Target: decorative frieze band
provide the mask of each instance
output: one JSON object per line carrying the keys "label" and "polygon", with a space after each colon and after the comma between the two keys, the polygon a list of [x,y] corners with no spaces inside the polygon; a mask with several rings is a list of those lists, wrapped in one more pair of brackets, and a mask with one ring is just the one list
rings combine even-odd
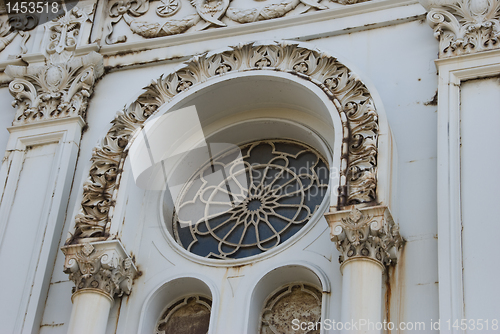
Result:
{"label": "decorative frieze band", "polygon": [[137,272],[137,270],[131,258],[127,255],[122,246],[118,241],[112,241],[108,242],[87,243],[76,245],[64,246],[62,250],[66,256],[64,267],[64,271],[75,284],[73,289],[73,293],[87,289],[98,289],[112,299],[116,296],[120,297],[124,294],[130,294],[132,287],[132,282]]}
{"label": "decorative frieze band", "polygon": [[17,66],[9,65],[4,72],[13,79],[9,85],[10,92],[15,98],[13,105],[18,107],[13,125],[20,125],[40,121],[76,116],[82,116],[85,120],[85,115],[89,98],[92,93],[95,82],[103,73],[103,57],[94,51],[82,57],[73,58],[67,62],[57,63],[50,63],[42,65]]}
{"label": "decorative frieze band", "polygon": [[500,47],[498,41],[500,34],[500,0],[421,0],[422,5],[428,10],[427,21],[434,30],[434,35],[439,41],[439,53],[441,58],[482,51]]}
{"label": "decorative frieze band", "polygon": [[330,1],[314,0],[284,0],[265,3],[259,6],[254,3],[239,2],[234,4],[229,0],[214,1],[202,0],[162,0],[157,3],[147,0],[111,0],[108,6],[108,17],[106,21],[108,29],[107,35],[105,40],[107,44],[112,44],[126,42],[129,34],[125,35],[116,35],[115,28],[119,22],[123,22],[129,26],[131,32],[143,38],[154,38],[210,29],[249,23],[280,18],[286,16],[295,16],[316,11],[327,10],[339,5],[350,5],[370,0],[334,0]]}
{"label": "decorative frieze band", "polygon": [[383,206],[371,207],[346,211],[331,212],[324,214],[330,227],[330,232],[331,240],[336,243],[337,248],[340,252],[339,262],[343,264],[347,261],[359,258],[369,258],[378,262],[384,266],[392,265],[396,261],[398,252],[403,245],[404,241],[399,232],[399,227],[395,223],[387,207]]}

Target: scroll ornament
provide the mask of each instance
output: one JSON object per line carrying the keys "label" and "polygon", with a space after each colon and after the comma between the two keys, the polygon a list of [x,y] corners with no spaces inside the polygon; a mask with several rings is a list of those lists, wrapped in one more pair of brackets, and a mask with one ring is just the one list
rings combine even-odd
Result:
{"label": "scroll ornament", "polygon": [[4,20],[0,20],[0,52],[2,52],[18,35],[21,36],[20,49],[21,47],[20,53],[16,55],[12,55],[8,57],[19,58],[22,54],[26,54],[28,50],[26,44],[28,40],[31,36],[31,31],[37,26],[38,22],[37,16],[26,13],[27,14],[15,15],[17,16],[10,15],[8,19]]}
{"label": "scroll ornament", "polygon": [[90,19],[90,15],[93,11],[93,5],[82,8],[74,7],[63,16],[47,24],[49,39],[46,49],[46,55],[45,64],[31,64],[27,66],[7,66],[5,73],[13,79],[9,85],[10,92],[14,97],[13,105],[17,110],[13,125],[19,125],[67,117],[80,116],[85,119],[88,100],[93,91],[95,81],[104,74],[103,57],[95,51],[81,57],[74,57],[78,36],[82,23]]}
{"label": "scroll ornament", "polygon": [[17,125],[79,115],[85,118],[88,100],[93,91],[94,82],[103,74],[102,56],[92,51],[88,55],[78,58],[74,58],[66,63],[43,65],[15,66],[9,65],[4,72],[13,79],[9,85],[9,89],[14,98],[13,106],[18,107],[13,124]]}
{"label": "scroll ornament", "polygon": [[430,25],[434,30],[434,35],[439,41],[439,51],[440,57],[448,57],[488,50],[500,47],[499,41],[500,31],[500,0],[421,0],[422,5],[428,9],[427,20]]}

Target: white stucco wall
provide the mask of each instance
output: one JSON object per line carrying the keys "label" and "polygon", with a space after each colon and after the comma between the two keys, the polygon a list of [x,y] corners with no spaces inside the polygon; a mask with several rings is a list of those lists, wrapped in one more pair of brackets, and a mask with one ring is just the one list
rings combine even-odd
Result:
{"label": "white stucco wall", "polygon": [[[408,242],[398,268],[401,279],[397,293],[392,290],[391,309],[396,309],[400,321],[428,321],[438,318],[437,282],[436,197],[435,185],[436,175],[436,107],[431,102],[437,90],[437,77],[433,62],[437,54],[437,45],[428,26],[419,20],[407,22],[401,20],[400,24],[326,37],[304,37],[310,44],[335,56],[360,75],[363,81],[370,83],[371,93],[377,92],[382,103],[399,152],[395,218],[401,227],[401,233]],[[270,259],[237,269],[211,268],[191,262],[170,248],[163,234],[158,232],[159,206],[157,194],[136,189],[130,184],[122,198],[126,206],[124,226],[135,235],[125,242],[126,249],[135,255],[143,275],[135,281],[132,295],[123,299],[121,306],[115,304],[108,330],[114,332],[116,316],[120,314],[117,333],[137,333],[143,306],[148,296],[159,286],[170,279],[184,275],[197,275],[209,281],[220,294],[215,333],[224,333],[234,329],[245,331],[252,290],[260,278],[277,266],[293,262],[307,261],[323,268],[331,286],[331,293],[325,297],[329,317],[340,319],[341,281],[336,249],[329,239],[326,221],[322,217],[302,239],[283,252]],[[173,62],[145,65],[131,69],[125,68],[108,72],[97,84],[88,109],[88,128],[83,135],[61,246],[78,209],[82,194],[82,185],[88,174],[92,149],[109,128],[109,123],[118,111],[152,80],[171,70],[181,62]],[[71,309],[71,288],[73,284],[62,271],[64,256],[59,251],[56,263],[42,324],[41,333],[65,333]],[[237,36],[205,42],[173,47],[176,54],[189,56],[197,50],[213,50],[226,45],[238,44],[241,40]],[[291,34],[308,36],[315,28],[298,26],[293,29],[289,28],[251,34],[243,39],[285,38]]]}

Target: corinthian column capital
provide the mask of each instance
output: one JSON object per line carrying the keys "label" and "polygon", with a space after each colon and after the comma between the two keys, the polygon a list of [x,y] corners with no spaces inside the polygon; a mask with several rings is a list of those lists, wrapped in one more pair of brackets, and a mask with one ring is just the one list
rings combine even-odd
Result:
{"label": "corinthian column capital", "polygon": [[10,92],[15,98],[13,105],[18,107],[13,125],[27,124],[35,122],[75,116],[80,116],[85,119],[85,115],[89,98],[93,91],[95,81],[104,74],[103,65],[103,57],[94,51],[84,56],[73,58],[69,61],[60,63],[46,62],[46,64],[38,64],[26,66],[7,66],[5,73],[13,79],[9,85]]}
{"label": "corinthian column capital", "polygon": [[74,295],[83,291],[100,293],[105,295],[112,300],[116,294],[117,298],[125,294],[130,294],[132,286],[132,282],[137,272],[137,270],[132,260],[126,253],[119,241],[108,241],[65,246],[61,249],[66,256],[64,267],[64,271],[75,284],[73,291]]}
{"label": "corinthian column capital", "polygon": [[341,253],[338,261],[343,265],[348,261],[356,259],[370,259],[375,261],[384,267],[396,262],[397,254],[404,241],[400,235],[398,225],[395,224],[388,208],[384,206],[372,207],[325,213],[325,216],[330,227],[330,232],[331,240],[336,243],[337,248]]}
{"label": "corinthian column capital", "polygon": [[498,41],[500,34],[500,0],[420,0],[421,4],[428,10],[427,21],[434,30],[434,35],[439,41],[439,56],[441,58],[482,51],[491,49],[500,48]]}

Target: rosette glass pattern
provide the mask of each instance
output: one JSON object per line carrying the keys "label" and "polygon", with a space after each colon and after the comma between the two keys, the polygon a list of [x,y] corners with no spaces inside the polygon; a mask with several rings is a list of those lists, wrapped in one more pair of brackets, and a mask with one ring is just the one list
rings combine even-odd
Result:
{"label": "rosette glass pattern", "polygon": [[[223,153],[209,161],[193,175],[178,197],[173,220],[173,230],[176,241],[184,248],[190,252],[203,257],[218,259],[235,259],[256,255],[277,247],[298,232],[311,218],[318,209],[327,192],[329,177],[329,169],[326,160],[315,150],[307,145],[289,140],[264,140],[247,144]],[[215,184],[211,183],[206,176],[218,170],[225,176]]]}

